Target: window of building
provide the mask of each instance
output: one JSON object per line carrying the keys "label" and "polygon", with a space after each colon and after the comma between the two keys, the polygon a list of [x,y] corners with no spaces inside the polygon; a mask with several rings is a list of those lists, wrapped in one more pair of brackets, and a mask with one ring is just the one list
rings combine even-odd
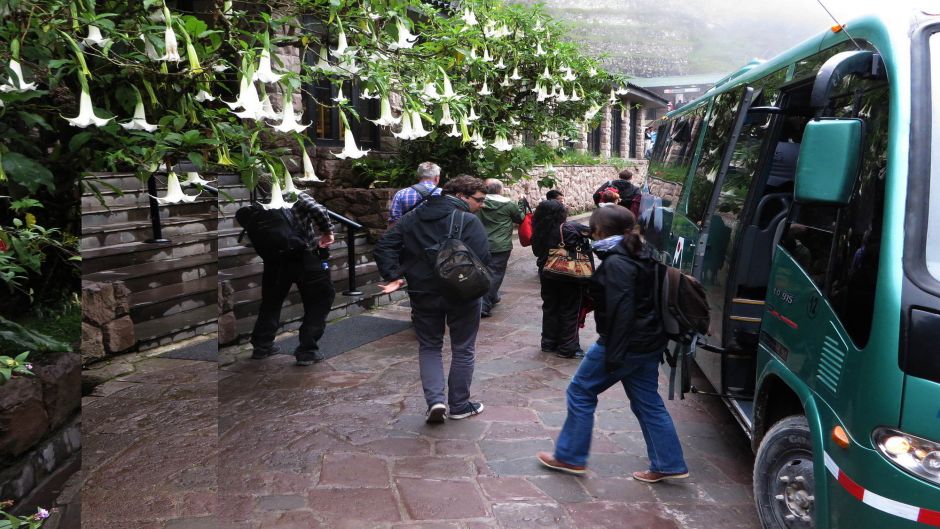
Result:
{"label": "window of building", "polygon": [[601,141],[600,124],[588,133],[587,143],[587,147],[588,151],[593,153],[596,155],[600,155],[601,149]]}
{"label": "window of building", "polygon": [[611,117],[610,152],[612,157],[622,157],[623,153],[622,152],[621,145],[623,136],[622,131],[624,121],[622,109],[614,107],[611,112]]}

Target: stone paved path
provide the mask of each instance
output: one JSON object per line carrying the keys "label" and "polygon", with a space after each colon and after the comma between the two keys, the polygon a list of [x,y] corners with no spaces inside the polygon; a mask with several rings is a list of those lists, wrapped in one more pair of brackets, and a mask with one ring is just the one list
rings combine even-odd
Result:
{"label": "stone paved path", "polygon": [[[472,396],[487,405],[482,415],[436,426],[426,425],[413,332],[408,330],[348,352],[310,368],[296,368],[288,355],[252,362],[244,349],[230,355],[218,372],[218,404],[214,400],[216,372],[197,362],[162,361],[134,380],[110,382],[98,388],[100,396],[86,400],[86,486],[83,492],[83,527],[90,529],[191,529],[215,527],[230,529],[421,529],[545,528],[744,529],[759,528],[750,491],[752,457],[745,437],[720,402],[701,396],[666,403],[677,424],[692,476],[687,482],[649,485],[627,478],[632,470],[648,468],[643,439],[623,392],[613,388],[601,397],[588,474],[580,478],[546,471],[532,457],[539,450],[551,449],[565,415],[564,391],[577,363],[539,352],[540,303],[534,265],[528,249],[516,250],[495,316],[482,322]],[[407,306],[382,308],[378,316],[409,319]],[[595,336],[590,322],[581,342],[586,348]]]}

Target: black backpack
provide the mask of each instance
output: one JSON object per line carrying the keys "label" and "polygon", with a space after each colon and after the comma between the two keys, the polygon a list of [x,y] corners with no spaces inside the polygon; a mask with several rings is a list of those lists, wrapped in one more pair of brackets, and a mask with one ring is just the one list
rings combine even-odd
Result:
{"label": "black backpack", "polygon": [[657,265],[658,307],[661,313],[666,334],[674,341],[689,343],[694,336],[700,334],[705,335],[708,331],[710,322],[709,305],[704,287],[693,277],[683,273],[677,268],[658,262]]}
{"label": "black backpack", "polygon": [[259,203],[255,202],[236,210],[235,219],[243,227],[256,251],[264,261],[282,261],[298,255],[307,246],[305,241],[295,230],[293,224],[294,220],[290,211],[282,208],[266,209]]}
{"label": "black backpack", "polygon": [[[490,270],[479,258],[460,238],[462,234],[463,220],[463,212],[456,210],[451,215],[447,237],[435,246],[426,250],[429,256],[433,256],[432,267],[436,280],[438,291],[448,299],[459,301],[467,301],[479,298],[489,291],[492,279]],[[454,224],[458,213],[462,215],[455,235]]]}

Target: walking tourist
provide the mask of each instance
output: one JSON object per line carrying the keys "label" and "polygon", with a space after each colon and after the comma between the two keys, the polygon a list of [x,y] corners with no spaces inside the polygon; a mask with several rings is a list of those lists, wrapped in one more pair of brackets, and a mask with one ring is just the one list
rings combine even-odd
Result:
{"label": "walking tourist", "polygon": [[640,189],[630,182],[634,174],[629,169],[625,169],[619,172],[618,179],[609,180],[600,186],[595,192],[592,197],[595,205],[599,206],[602,196],[606,190],[615,190],[620,200],[618,204],[631,210],[638,217],[641,193]]}
{"label": "walking tourist", "polygon": [[573,222],[567,222],[567,209],[561,202],[554,200],[545,200],[538,205],[533,215],[533,226],[532,249],[537,259],[541,287],[542,309],[541,351],[551,352],[565,358],[576,358],[583,354],[579,340],[578,320],[585,288],[581,283],[550,278],[541,272],[548,258],[549,250],[563,244],[566,249],[573,251],[584,245],[584,239],[588,232],[587,227]]}
{"label": "walking tourist", "polygon": [[[442,242],[449,234],[459,234],[459,238],[485,265],[489,265],[490,255],[486,232],[479,218],[472,214],[480,209],[486,197],[484,184],[481,180],[468,176],[459,176],[447,182],[442,189],[442,195],[428,197],[426,204],[401,218],[377,243],[374,254],[381,275],[388,283],[382,287],[385,294],[400,289],[407,278],[412,311],[412,319],[419,346],[419,364],[421,380],[428,409],[426,419],[430,423],[442,423],[446,414],[451,419],[462,419],[481,413],[484,408],[483,403],[470,401],[470,392],[475,360],[475,344],[480,322],[481,300],[455,301],[446,297],[436,287],[432,260],[428,257],[427,250]],[[445,400],[445,381],[442,354],[445,323],[450,331],[452,358],[447,382],[447,396]]]}
{"label": "walking tourist", "polygon": [[253,349],[252,359],[262,359],[280,351],[273,343],[280,321],[281,307],[292,285],[296,284],[302,300],[304,311],[303,321],[299,330],[299,344],[294,353],[297,365],[307,366],[322,360],[318,344],[325,330],[327,316],[331,308],[335,295],[328,265],[324,266],[326,249],[334,242],[333,227],[326,208],[305,192],[301,192],[287,215],[295,234],[301,238],[305,246],[301,251],[289,253],[278,259],[266,259],[263,266],[261,303],[251,338]]}
{"label": "walking tourist", "polygon": [[602,260],[591,280],[590,291],[595,303],[595,321],[599,338],[586,354],[567,389],[567,416],[553,453],[539,452],[536,457],[545,467],[573,474],[583,474],[586,469],[599,394],[619,382],[623,385],[646,442],[650,466],[648,470],[632,472],[635,480],[650,482],[688,477],[688,470],[673,422],[658,392],[659,366],[668,342],[655,301],[655,263],[651,249],[635,231],[635,216],[624,207],[614,206],[595,210],[590,220],[594,250]]}
{"label": "walking tourist", "polygon": [[490,317],[493,306],[500,301],[499,291],[505,274],[512,248],[513,225],[522,223],[523,215],[518,205],[510,199],[501,195],[503,188],[502,183],[497,179],[490,178],[485,181],[486,199],[479,213],[480,218],[486,231],[490,247],[492,280],[490,292],[482,300],[482,317]]}
{"label": "walking tourist", "polygon": [[553,189],[546,192],[546,200],[556,200],[562,203],[566,202],[565,201],[565,197],[559,190]]}
{"label": "walking tourist", "polygon": [[417,169],[418,184],[399,190],[393,197],[390,205],[388,223],[390,229],[402,216],[419,205],[433,195],[438,195],[442,192],[438,186],[441,170],[439,166],[431,162],[422,162]]}

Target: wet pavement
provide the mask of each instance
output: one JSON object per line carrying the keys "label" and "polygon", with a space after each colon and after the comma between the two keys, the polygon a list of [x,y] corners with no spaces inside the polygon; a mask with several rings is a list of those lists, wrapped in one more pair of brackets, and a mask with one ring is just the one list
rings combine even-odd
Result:
{"label": "wet pavement", "polygon": [[[426,425],[413,332],[409,329],[306,368],[295,367],[290,356],[280,355],[261,361],[249,361],[246,347],[224,353],[220,364],[153,358],[130,376],[103,384],[84,403],[83,527],[87,529],[320,529],[642,528],[647,529],[690,528],[758,529],[751,493],[752,456],[745,437],[721,402],[697,394],[666,404],[677,425],[692,477],[684,481],[649,485],[626,477],[648,466],[642,435],[623,392],[615,387],[601,396],[588,472],[583,478],[560,474],[541,468],[533,457],[538,450],[550,450],[565,416],[565,388],[578,363],[539,351],[540,303],[534,265],[530,250],[516,248],[503,289],[502,301],[481,325],[472,398],[486,403],[482,415],[438,425]],[[373,312],[372,316],[409,320],[409,310],[404,302]],[[587,349],[595,336],[591,318],[580,342]]]}

